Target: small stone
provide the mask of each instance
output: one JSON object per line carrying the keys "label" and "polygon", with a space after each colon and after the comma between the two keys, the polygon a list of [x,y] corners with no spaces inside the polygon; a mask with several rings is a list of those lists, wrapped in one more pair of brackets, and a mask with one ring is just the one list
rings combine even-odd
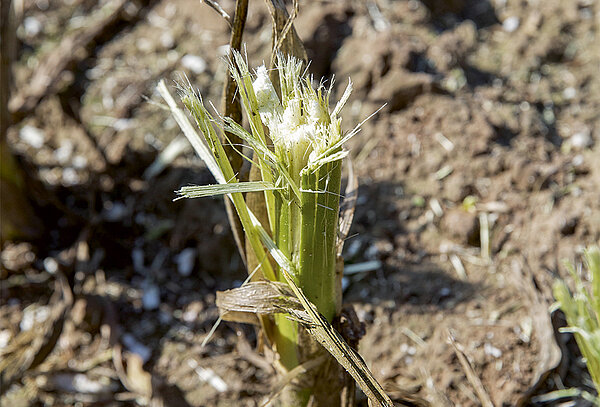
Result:
{"label": "small stone", "polygon": [[28,144],[32,147],[37,149],[41,148],[44,144],[45,140],[45,135],[44,131],[35,127],[29,125],[25,125],[19,132],[19,136],[22,141]]}
{"label": "small stone", "polygon": [[570,145],[575,149],[579,149],[579,150],[587,148],[593,146],[593,140],[588,129],[583,130],[578,132],[572,135],[569,140]]}
{"label": "small stone", "polygon": [[508,17],[503,23],[502,26],[504,30],[505,31],[510,33],[516,31],[520,24],[520,20],[519,18],[515,16],[510,16],[512,17]]}
{"label": "small stone", "polygon": [[31,16],[27,17],[23,20],[23,27],[25,31],[25,35],[28,37],[34,37],[38,35],[42,30],[42,25],[40,21],[36,18]]}
{"label": "small stone", "polygon": [[574,156],[571,162],[574,167],[578,167],[584,164],[584,159],[583,155],[579,154],[575,155],[577,156]]}
{"label": "small stone", "polygon": [[199,56],[195,55],[187,54],[181,59],[181,63],[184,68],[188,69],[195,74],[199,74],[203,73],[206,69],[207,65],[204,59]]}
{"label": "small stone", "polygon": [[564,97],[569,100],[575,98],[577,92],[576,92],[575,88],[571,87],[568,87],[564,89],[563,94]]}
{"label": "small stone", "polygon": [[500,358],[502,355],[502,351],[489,343],[485,343],[484,346],[484,353],[495,358]]}
{"label": "small stone", "polygon": [[58,270],[58,262],[54,259],[55,258],[49,257],[45,259],[44,258],[43,264],[46,271],[51,274],[55,274]]}

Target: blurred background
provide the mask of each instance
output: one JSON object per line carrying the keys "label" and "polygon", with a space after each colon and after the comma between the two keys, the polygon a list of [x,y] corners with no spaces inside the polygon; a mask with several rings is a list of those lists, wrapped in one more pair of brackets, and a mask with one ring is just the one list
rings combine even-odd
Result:
{"label": "blurred background", "polygon": [[[346,245],[345,302],[353,304],[367,328],[360,352],[392,397],[414,405],[480,405],[448,338],[450,333],[464,350],[494,405],[553,405],[535,396],[570,386],[592,391],[592,384],[571,335],[558,333],[565,320],[560,313],[549,314],[555,277],[568,277],[562,260],[579,261],[582,247],[600,242],[600,4],[594,0],[351,0],[301,2],[295,28],[306,46],[315,78],[336,78],[336,100],[350,76],[355,88],[343,115],[344,129],[350,129],[386,102],[385,106],[348,145],[360,185],[354,224]],[[0,316],[1,405],[76,405],[259,406],[277,383],[270,362],[255,351],[256,337],[253,327],[223,322],[205,347],[200,346],[218,317],[214,292],[241,285],[246,273],[234,244],[221,198],[171,202],[180,186],[215,182],[187,144],[174,141],[181,132],[153,88],[164,78],[174,92],[175,81],[185,75],[207,100],[220,106],[230,31],[227,21],[200,0],[12,0],[2,0],[2,254]],[[268,62],[271,48],[271,18],[263,1],[251,1],[243,40],[251,67]],[[234,0],[218,0],[225,12],[233,14]]]}

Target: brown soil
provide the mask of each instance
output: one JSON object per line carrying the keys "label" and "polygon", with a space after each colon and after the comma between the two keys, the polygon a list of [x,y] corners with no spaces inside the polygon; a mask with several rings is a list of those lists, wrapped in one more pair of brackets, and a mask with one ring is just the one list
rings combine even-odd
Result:
{"label": "brown soil", "polygon": [[[347,1],[302,4],[296,27],[308,50],[315,76],[335,76],[340,90],[350,76],[356,88],[343,115],[347,128],[387,104],[348,145],[361,183],[355,219],[345,250],[347,265],[375,260],[382,262],[377,270],[348,276],[344,302],[353,304],[368,330],[360,345],[361,354],[389,393],[400,401],[418,396],[434,405],[480,405],[473,384],[469,382],[448,337],[454,335],[495,406],[532,403],[529,397],[571,385],[591,391],[589,377],[569,335],[557,333],[563,322],[560,314],[548,315],[554,278],[568,277],[562,260],[578,261],[583,246],[600,242],[600,37],[600,5],[593,0],[565,1],[469,0]],[[28,170],[30,194],[47,233],[33,243],[6,243],[2,251],[0,319],[0,356],[17,367],[3,371],[3,405],[130,405],[161,401],[166,405],[218,406],[261,405],[276,383],[268,357],[255,352],[256,336],[252,327],[222,323],[206,347],[200,347],[218,316],[213,293],[238,285],[246,277],[230,233],[221,199],[173,201],[173,191],[183,185],[213,182],[191,150],[178,157],[160,174],[148,181],[143,172],[180,131],[167,112],[149,101],[159,101],[152,88],[160,78],[177,79],[183,71],[207,99],[219,104],[225,69],[220,57],[229,38],[228,24],[211,9],[195,0],[127,2],[122,13],[84,48],[78,50],[57,83],[30,114],[9,130],[9,141]],[[26,84],[36,68],[66,34],[85,27],[95,2],[25,0],[19,38],[15,93]],[[249,62],[254,66],[269,58],[271,22],[262,2],[252,2],[245,37]],[[186,248],[194,249],[193,272],[188,276],[178,273],[177,256]],[[56,269],[66,276],[74,295],[73,302],[57,297]],[[183,55],[201,56],[207,67],[191,70]],[[120,342],[126,371],[120,371],[114,346]],[[23,135],[34,128],[41,145]],[[233,10],[233,0],[220,1],[225,10]],[[148,352],[142,368],[135,354]],[[148,304],[158,289],[161,304]],[[219,376],[225,388],[205,376]],[[22,328],[33,317],[32,329]],[[481,247],[488,237],[490,250]]]}

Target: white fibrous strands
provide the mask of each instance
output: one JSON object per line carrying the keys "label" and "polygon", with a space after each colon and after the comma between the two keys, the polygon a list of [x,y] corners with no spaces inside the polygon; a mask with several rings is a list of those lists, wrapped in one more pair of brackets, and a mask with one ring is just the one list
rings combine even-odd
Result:
{"label": "white fibrous strands", "polygon": [[269,130],[270,138],[274,142],[276,154],[300,171],[308,164],[341,138],[340,118],[331,117],[328,106],[329,92],[321,86],[316,90],[312,88],[309,78],[304,75],[300,75],[301,65],[300,61],[290,58],[279,57],[277,66],[281,80],[281,102],[277,94],[264,65],[257,68],[256,77],[253,83],[253,88],[257,100],[259,113],[262,121]]}
{"label": "white fibrous strands", "polygon": [[276,92],[269,78],[266,67],[263,65],[257,68],[256,78],[253,84],[254,91],[257,99],[259,111],[262,120],[270,129],[279,122],[282,111],[280,102]]}

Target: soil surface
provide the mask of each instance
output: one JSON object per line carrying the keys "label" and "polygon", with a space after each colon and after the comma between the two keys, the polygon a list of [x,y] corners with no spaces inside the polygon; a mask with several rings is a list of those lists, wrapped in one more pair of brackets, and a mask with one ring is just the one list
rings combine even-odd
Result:
{"label": "soil surface", "polygon": [[[600,243],[600,4],[594,0],[546,1],[492,0],[352,1],[311,1],[301,5],[295,25],[311,59],[314,77],[335,77],[338,98],[350,76],[355,87],[342,119],[347,130],[385,104],[348,145],[360,184],[354,223],[343,254],[352,273],[346,276],[344,302],[352,304],[367,328],[359,351],[392,398],[409,405],[479,406],[481,388],[496,406],[557,404],[535,399],[549,391],[571,387],[594,391],[571,335],[557,333],[564,321],[560,313],[549,314],[552,283],[557,276],[569,280],[563,260],[578,263],[584,246]],[[229,32],[228,22],[199,0],[139,0],[96,2],[85,0],[23,0],[18,8],[14,98],[23,92],[66,37],[82,38],[97,21],[103,22],[91,39],[58,56],[66,61],[55,81],[9,131],[9,142],[27,171],[29,193],[44,233],[35,242],[7,242],[2,249],[0,317],[0,355],[2,370],[2,405],[81,405],[256,406],[265,402],[277,383],[268,355],[258,354],[254,327],[221,322],[205,347],[201,345],[218,318],[214,292],[240,285],[246,275],[230,232],[223,202],[219,199],[173,201],[175,190],[184,185],[215,182],[190,148],[167,162],[161,172],[148,174],[148,168],[180,132],[154,90],[159,79],[176,80],[186,76],[209,102],[220,105]],[[271,19],[263,2],[251,2],[244,40],[251,67],[270,59]],[[233,13],[234,1],[219,1],[226,12]],[[112,20],[102,7],[119,7]],[[471,367],[461,365],[458,354],[466,355]],[[472,371],[481,383],[466,378]]]}

